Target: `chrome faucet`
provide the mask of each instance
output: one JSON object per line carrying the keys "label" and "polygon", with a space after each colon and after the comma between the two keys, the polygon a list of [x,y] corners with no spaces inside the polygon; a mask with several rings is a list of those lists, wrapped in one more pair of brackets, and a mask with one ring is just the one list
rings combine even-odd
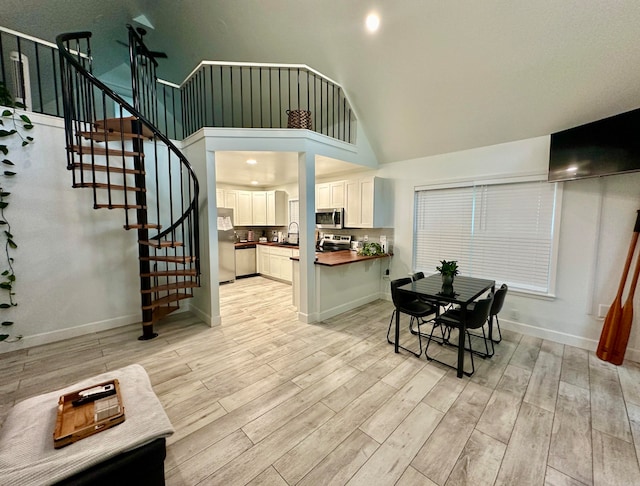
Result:
{"label": "chrome faucet", "polygon": [[299,226],[297,222],[293,221],[289,224],[288,229],[288,233],[291,233],[291,225],[296,225],[297,229],[296,233],[300,234],[299,233]]}

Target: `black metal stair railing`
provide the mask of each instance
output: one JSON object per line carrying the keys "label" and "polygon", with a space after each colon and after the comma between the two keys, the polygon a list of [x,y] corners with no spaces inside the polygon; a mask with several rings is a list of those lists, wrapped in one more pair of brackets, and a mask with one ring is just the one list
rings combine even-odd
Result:
{"label": "black metal stair railing", "polygon": [[[150,78],[137,80],[144,90],[137,93],[144,97],[136,108],[154,126],[171,140],[181,140],[204,127],[281,129],[288,128],[287,110],[304,110],[310,112],[312,131],[352,144],[357,141],[358,121],[343,88],[331,79],[303,64],[279,64],[202,61],[180,85],[163,80]],[[29,111],[57,116],[62,115],[62,99],[59,75],[61,68],[56,45],[0,26],[0,79],[19,102],[26,104]],[[132,55],[132,63],[143,61],[151,65],[147,50],[133,42],[132,47],[138,51]],[[130,36],[137,33],[130,27]],[[146,75],[144,69],[138,76]],[[149,106],[144,105],[152,100]]]}
{"label": "black metal stair railing", "polygon": [[133,107],[92,74],[90,32],[60,34],[56,39],[60,54],[61,82],[67,152],[67,168],[73,172],[73,187],[92,188],[94,208],[124,209],[126,229],[138,230],[143,334],[140,339],[154,338],[153,323],[179,307],[179,301],[193,296],[193,288],[199,286],[200,265],[198,205],[198,180],[188,160],[156,126],[157,107],[154,103],[155,92],[144,92],[156,83],[152,57],[146,57],[142,41],[132,49],[133,90],[141,90]]}

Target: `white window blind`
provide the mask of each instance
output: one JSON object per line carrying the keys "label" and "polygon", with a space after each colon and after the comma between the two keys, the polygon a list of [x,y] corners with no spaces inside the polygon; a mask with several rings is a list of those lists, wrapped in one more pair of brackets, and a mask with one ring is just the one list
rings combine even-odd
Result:
{"label": "white window blind", "polygon": [[289,223],[290,223],[294,222],[299,224],[299,200],[295,199],[297,200],[289,200]]}
{"label": "white window blind", "polygon": [[441,260],[457,260],[462,275],[493,279],[505,283],[514,288],[547,294],[553,290],[554,236],[558,222],[555,218],[558,198],[558,185],[545,182],[523,182],[415,191],[416,228],[414,234],[414,268],[427,272],[433,272]]}

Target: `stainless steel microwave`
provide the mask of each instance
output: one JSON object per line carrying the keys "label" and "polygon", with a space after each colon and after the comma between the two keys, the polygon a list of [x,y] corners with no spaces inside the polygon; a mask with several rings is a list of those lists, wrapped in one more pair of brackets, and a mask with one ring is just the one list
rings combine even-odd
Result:
{"label": "stainless steel microwave", "polygon": [[344,208],[331,208],[329,209],[320,209],[316,210],[316,228],[321,229],[343,229],[344,223]]}

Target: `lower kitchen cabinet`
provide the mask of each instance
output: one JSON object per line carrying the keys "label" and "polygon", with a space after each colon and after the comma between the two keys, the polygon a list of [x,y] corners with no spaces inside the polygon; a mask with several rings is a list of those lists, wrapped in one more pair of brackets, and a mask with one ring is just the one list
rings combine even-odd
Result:
{"label": "lower kitchen cabinet", "polygon": [[257,244],[257,250],[258,272],[262,275],[274,278],[291,283],[292,281],[292,262],[290,258],[293,256],[295,249]]}

